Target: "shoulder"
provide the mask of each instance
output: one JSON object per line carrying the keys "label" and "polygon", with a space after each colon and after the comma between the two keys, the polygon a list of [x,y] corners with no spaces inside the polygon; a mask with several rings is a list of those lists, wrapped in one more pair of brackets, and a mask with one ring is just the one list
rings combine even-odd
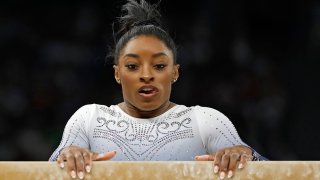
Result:
{"label": "shoulder", "polygon": [[203,128],[210,128],[214,127],[217,129],[225,129],[225,128],[229,129],[234,127],[233,123],[229,119],[226,115],[221,112],[220,111],[213,108],[207,107],[198,106],[194,106],[193,115],[200,126],[203,126]]}
{"label": "shoulder", "polygon": [[100,108],[98,107],[102,105],[96,104],[92,103],[94,104],[87,104],[80,107],[77,111],[78,112],[82,112],[89,113],[97,110],[98,109]]}
{"label": "shoulder", "polygon": [[115,106],[117,105],[109,105],[111,106],[104,105],[93,103],[91,104],[87,104],[80,107],[79,109],[92,110],[96,110],[101,109],[99,110],[108,109],[115,109]]}
{"label": "shoulder", "polygon": [[239,138],[237,134],[238,134],[231,120],[225,115],[221,112],[213,108],[208,107],[196,106],[194,108],[195,117],[199,125],[202,129],[203,130],[207,129],[209,134],[211,133],[212,129],[213,128],[218,131],[215,132],[223,134],[227,133],[231,134],[231,136]]}
{"label": "shoulder", "polygon": [[82,114],[93,115],[103,113],[103,112],[111,114],[111,115],[116,113],[116,106],[114,105],[109,106],[98,104],[93,103],[91,104],[87,104],[80,107],[76,112],[78,114]]}
{"label": "shoulder", "polygon": [[193,109],[194,114],[197,116],[205,117],[205,119],[228,119],[223,113],[213,108],[207,107],[205,107],[197,105],[192,107]]}

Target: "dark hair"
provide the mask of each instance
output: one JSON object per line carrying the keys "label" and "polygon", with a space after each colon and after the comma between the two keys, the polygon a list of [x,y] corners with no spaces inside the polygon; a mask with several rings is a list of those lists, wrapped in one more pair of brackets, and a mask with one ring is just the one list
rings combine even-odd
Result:
{"label": "dark hair", "polygon": [[[172,51],[174,63],[176,63],[177,52],[175,43],[168,33],[163,29],[160,19],[161,15],[157,9],[159,5],[160,1],[156,4],[152,5],[148,4],[145,0],[141,0],[138,2],[135,0],[129,0],[126,4],[122,6],[122,11],[126,13],[118,18],[119,30],[115,33],[113,33],[113,37],[115,42],[115,48],[111,52],[110,57],[113,57],[114,63],[117,64],[120,53],[124,46],[134,37],[141,35],[151,35],[155,36],[164,42],[167,47]],[[114,29],[114,23],[113,26]]]}

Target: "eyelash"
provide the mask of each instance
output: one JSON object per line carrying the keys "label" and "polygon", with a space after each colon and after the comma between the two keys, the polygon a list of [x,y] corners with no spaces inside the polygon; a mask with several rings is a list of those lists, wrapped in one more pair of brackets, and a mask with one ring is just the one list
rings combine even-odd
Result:
{"label": "eyelash", "polygon": [[[129,64],[124,66],[128,68],[128,69],[134,71],[132,70],[137,70],[138,66],[138,65],[133,64]],[[158,64],[154,65],[154,68],[157,70],[162,70],[163,69],[168,65],[164,64]]]}
{"label": "eyelash", "polygon": [[163,69],[168,65],[163,64],[157,64],[154,66],[157,70],[161,70]]}
{"label": "eyelash", "polygon": [[136,70],[137,69],[137,65],[133,64],[127,64],[129,65],[124,65],[130,70]]}

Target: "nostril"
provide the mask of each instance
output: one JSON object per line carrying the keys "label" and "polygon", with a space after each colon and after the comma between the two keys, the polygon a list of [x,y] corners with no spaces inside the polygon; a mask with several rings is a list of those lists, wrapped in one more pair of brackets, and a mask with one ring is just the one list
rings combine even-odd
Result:
{"label": "nostril", "polygon": [[154,77],[140,77],[140,81],[153,81],[154,79]]}

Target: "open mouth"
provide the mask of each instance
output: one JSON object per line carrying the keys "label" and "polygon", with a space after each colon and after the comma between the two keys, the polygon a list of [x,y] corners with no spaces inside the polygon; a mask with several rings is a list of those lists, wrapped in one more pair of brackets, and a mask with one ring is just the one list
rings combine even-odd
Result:
{"label": "open mouth", "polygon": [[144,86],[140,88],[138,92],[139,92],[140,95],[148,97],[155,95],[158,91],[158,89],[156,87],[152,86]]}

